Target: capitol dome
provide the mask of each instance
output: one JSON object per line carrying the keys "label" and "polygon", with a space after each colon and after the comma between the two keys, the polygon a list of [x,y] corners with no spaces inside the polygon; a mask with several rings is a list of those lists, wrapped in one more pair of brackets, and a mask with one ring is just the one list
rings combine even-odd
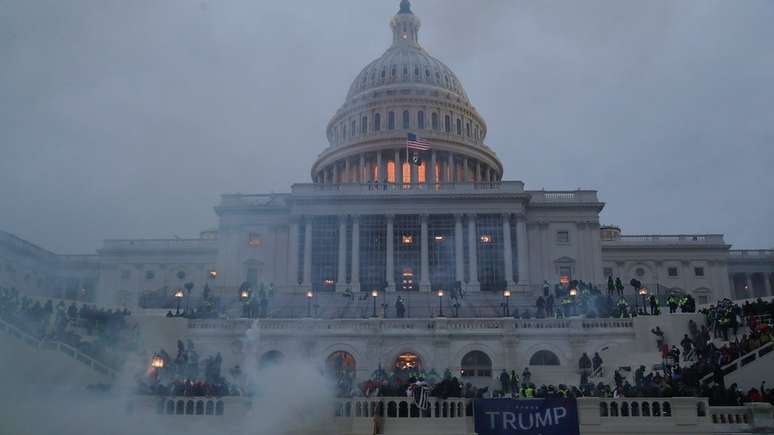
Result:
{"label": "capitol dome", "polygon": [[[502,166],[495,153],[484,144],[487,129],[485,122],[471,103],[460,81],[451,69],[428,53],[419,43],[420,19],[412,12],[409,0],[402,0],[399,11],[390,22],[393,35],[392,44],[383,55],[366,66],[355,78],[342,105],[328,124],[327,135],[329,146],[318,158],[313,166],[311,175],[315,183],[330,184],[377,182],[409,185],[432,183],[492,182],[501,180]],[[409,133],[430,142],[430,150],[420,152],[406,151],[406,143]]]}

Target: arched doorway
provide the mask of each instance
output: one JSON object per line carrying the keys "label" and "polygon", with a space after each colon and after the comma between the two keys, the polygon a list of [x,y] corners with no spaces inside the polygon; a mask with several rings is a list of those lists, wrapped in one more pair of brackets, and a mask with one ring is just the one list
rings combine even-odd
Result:
{"label": "arched doorway", "polygon": [[461,360],[461,377],[492,377],[492,364],[491,360],[487,354],[481,351],[476,350],[467,353]]}
{"label": "arched doorway", "polygon": [[350,353],[343,351],[336,351],[329,355],[325,363],[325,368],[326,374],[333,379],[340,379],[345,377],[354,378],[356,371],[356,362],[354,357]]}
{"label": "arched doorway", "polygon": [[550,351],[546,350],[540,350],[533,355],[530,359],[529,366],[559,366],[560,364],[559,359],[556,354]]}
{"label": "arched doorway", "polygon": [[396,358],[394,366],[395,370],[400,371],[412,371],[416,372],[422,370],[422,363],[421,358],[417,355],[410,352],[406,352],[401,354]]}
{"label": "arched doorway", "polygon": [[264,353],[261,357],[259,361],[259,368],[262,369],[274,366],[281,364],[284,360],[284,355],[278,351],[275,350]]}

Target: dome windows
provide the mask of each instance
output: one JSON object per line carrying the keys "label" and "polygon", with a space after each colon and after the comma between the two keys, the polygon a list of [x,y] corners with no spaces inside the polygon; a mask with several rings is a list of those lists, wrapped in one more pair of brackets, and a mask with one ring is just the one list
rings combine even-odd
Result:
{"label": "dome windows", "polygon": [[381,129],[381,116],[379,113],[375,113],[377,114],[374,114],[373,121],[374,125],[373,126],[374,131],[380,131]]}
{"label": "dome windows", "polygon": [[420,129],[424,129],[425,127],[425,116],[423,111],[419,111],[417,115],[417,127]]}
{"label": "dome windows", "polygon": [[445,115],[444,122],[444,128],[446,133],[450,133],[451,131],[451,119],[449,115]]}
{"label": "dome windows", "polygon": [[431,121],[433,130],[438,130],[439,128],[439,117],[437,113],[432,113]]}
{"label": "dome windows", "polygon": [[395,114],[393,111],[389,111],[391,112],[388,112],[388,129],[391,130],[395,129]]}
{"label": "dome windows", "polygon": [[405,111],[404,110],[402,118],[403,117],[402,122],[403,120],[403,126],[402,124],[403,129],[407,129],[410,128],[410,116],[409,111]]}
{"label": "dome windows", "polygon": [[458,118],[456,121],[456,131],[457,135],[462,135],[462,123],[461,119]]}
{"label": "dome windows", "polygon": [[361,120],[361,134],[365,135],[368,131],[368,118],[367,116],[363,116]]}

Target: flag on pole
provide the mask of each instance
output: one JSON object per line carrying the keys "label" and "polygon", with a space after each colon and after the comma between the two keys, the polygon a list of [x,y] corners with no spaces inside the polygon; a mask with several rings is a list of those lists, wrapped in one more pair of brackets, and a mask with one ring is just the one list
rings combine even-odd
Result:
{"label": "flag on pole", "polygon": [[429,140],[417,137],[417,135],[412,133],[408,133],[407,138],[407,148],[415,150],[424,151],[429,151],[431,148],[431,143]]}

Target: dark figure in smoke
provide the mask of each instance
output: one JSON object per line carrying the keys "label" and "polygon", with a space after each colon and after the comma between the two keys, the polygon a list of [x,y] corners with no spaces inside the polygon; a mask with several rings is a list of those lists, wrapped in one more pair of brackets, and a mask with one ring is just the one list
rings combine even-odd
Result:
{"label": "dark figure in smoke", "polygon": [[608,295],[611,296],[612,296],[616,289],[614,281],[612,276],[609,276],[608,279],[607,283],[607,287]]}
{"label": "dark figure in smoke", "polygon": [[622,283],[620,277],[617,277],[615,281],[615,285],[618,295],[619,296],[623,296],[624,285]]}

